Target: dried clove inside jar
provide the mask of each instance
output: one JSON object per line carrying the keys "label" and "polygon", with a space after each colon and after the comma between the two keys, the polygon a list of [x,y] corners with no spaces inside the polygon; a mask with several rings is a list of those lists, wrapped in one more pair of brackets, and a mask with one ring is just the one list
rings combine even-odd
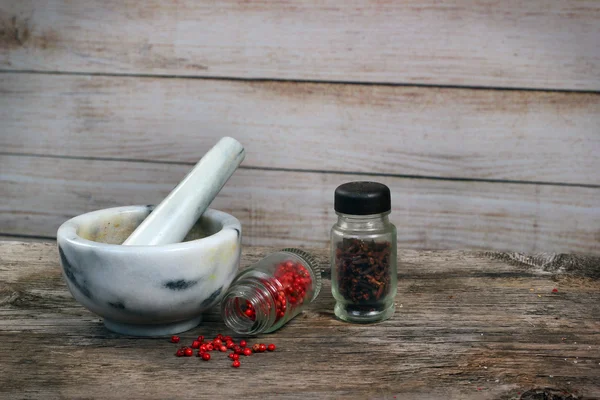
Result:
{"label": "dried clove inside jar", "polygon": [[335,192],[335,210],[339,220],[331,229],[331,239],[332,293],[336,300],[335,311],[336,316],[344,321],[365,323],[381,321],[390,318],[395,311],[394,302],[397,289],[397,269],[396,228],[389,220],[391,208],[391,196],[388,186],[375,182],[351,182],[338,187]]}
{"label": "dried clove inside jar", "polygon": [[389,294],[391,287],[391,268],[390,264],[391,246],[390,242],[377,242],[373,240],[343,239],[338,245],[336,251],[336,262],[338,286],[339,293],[345,298],[350,300],[355,304],[352,308],[357,311],[366,312],[376,309],[383,299]]}

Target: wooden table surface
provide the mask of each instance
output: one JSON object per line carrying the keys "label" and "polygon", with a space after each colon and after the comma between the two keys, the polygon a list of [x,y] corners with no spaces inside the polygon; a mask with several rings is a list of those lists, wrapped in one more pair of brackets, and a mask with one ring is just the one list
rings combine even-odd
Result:
{"label": "wooden table surface", "polygon": [[[209,363],[194,358],[175,358],[176,346],[164,338],[136,338],[117,335],[106,330],[99,319],[73,300],[62,278],[55,243],[28,243],[0,241],[0,398],[115,398],[222,398],[241,399],[287,398],[460,399],[600,399],[600,285],[598,265],[568,267],[552,272],[511,261],[504,254],[455,251],[400,251],[397,311],[392,320],[370,325],[348,324],[335,319],[329,279],[325,279],[321,296],[308,310],[275,333],[258,337],[261,342],[277,344],[277,352],[244,357],[241,369],[232,369],[228,360],[218,354]],[[203,325],[180,335],[185,343],[198,335],[212,336],[228,332],[215,310],[207,314]],[[242,267],[260,258],[274,249],[244,248]],[[312,250],[326,268],[328,254],[323,250]],[[544,397],[544,393],[553,393],[557,397]]]}

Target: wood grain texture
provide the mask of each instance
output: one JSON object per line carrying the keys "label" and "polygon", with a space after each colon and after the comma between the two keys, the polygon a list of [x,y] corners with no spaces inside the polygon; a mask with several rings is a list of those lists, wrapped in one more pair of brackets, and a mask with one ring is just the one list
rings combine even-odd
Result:
{"label": "wood grain texture", "polygon": [[[372,178],[390,186],[392,193],[392,219],[398,229],[399,247],[406,248],[446,249],[476,248],[531,252],[539,251],[600,254],[600,189],[543,185],[464,182],[279,171],[239,169],[213,202],[212,207],[234,214],[242,222],[244,243],[250,245],[310,246],[327,244],[329,231],[336,218],[333,209],[333,190],[341,183]],[[190,167],[181,165],[111,161],[58,159],[38,157],[0,156],[1,173],[0,180],[0,233],[54,236],[59,225],[70,217],[93,210],[121,205],[158,203],[185,175]]]}
{"label": "wood grain texture", "polygon": [[[540,388],[560,394],[553,399],[600,399],[600,282],[561,274],[540,273],[467,251],[418,252],[409,250],[401,251],[396,314],[390,320],[374,325],[347,324],[334,319],[330,282],[327,278],[319,298],[306,311],[277,332],[252,338],[251,342],[276,343],[278,351],[244,358],[241,370],[232,369],[226,356],[216,353],[208,364],[195,358],[174,358],[176,346],[161,338],[143,339],[116,335],[106,330],[99,319],[74,301],[62,280],[55,244],[0,242],[0,395],[15,399],[94,398],[120,399],[193,398],[364,399],[368,398],[387,399],[539,399],[527,395]],[[181,335],[185,344],[200,334],[210,337],[227,332],[215,308],[208,313],[202,326]],[[275,249],[244,247],[241,266],[249,265]],[[327,271],[327,251],[311,250]]]}
{"label": "wood grain texture", "polygon": [[516,180],[600,185],[600,94],[585,94],[344,85],[119,77],[59,76],[28,74],[0,74],[0,119],[2,123],[0,149],[6,152],[164,161],[195,162],[223,136],[231,136],[241,141],[248,150],[244,166],[312,170],[344,171],[457,178]]}
{"label": "wood grain texture", "polygon": [[333,0],[307,0],[302,2],[229,0],[216,2],[210,1],[178,0],[173,2],[120,0],[105,1],[31,0],[14,1],[4,0],[1,4],[0,67],[9,70],[23,70],[128,73],[230,77],[488,86],[497,87],[548,88],[600,90],[600,24],[600,4],[592,0],[558,0],[500,1],[478,0],[409,1],[349,0],[343,3]]}

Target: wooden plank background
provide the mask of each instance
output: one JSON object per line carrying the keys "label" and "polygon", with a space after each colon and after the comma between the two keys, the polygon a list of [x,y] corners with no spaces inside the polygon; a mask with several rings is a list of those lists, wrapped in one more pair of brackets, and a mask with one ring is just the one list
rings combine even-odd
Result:
{"label": "wooden plank background", "polygon": [[345,2],[307,0],[295,2],[199,1],[66,1],[0,0],[0,235],[52,238],[61,222],[77,214],[103,207],[159,201],[211,145],[224,135],[236,137],[248,148],[247,159],[214,204],[243,220],[245,244],[310,246],[324,244],[335,217],[332,208],[333,189],[340,183],[363,178],[388,183],[394,195],[394,221],[399,229],[400,246],[415,248],[484,248],[501,250],[600,253],[600,2],[591,1],[515,1],[459,0],[393,2],[357,0]]}
{"label": "wooden plank background", "polygon": [[594,94],[493,90],[482,90],[281,82],[255,82],[160,78],[0,74],[0,116],[5,134],[0,137],[0,147],[7,152],[30,154],[182,162],[194,163],[222,136],[234,136],[246,146],[248,155],[243,165],[254,167],[338,171],[458,178],[491,179],[600,185],[600,158],[595,154],[600,148],[600,96]]}
{"label": "wooden plank background", "polygon": [[[439,180],[376,177],[380,181],[388,185],[393,193],[393,219],[397,226],[400,246],[406,248],[506,248],[518,251],[535,251],[549,249],[559,252],[596,252],[600,238],[600,214],[598,210],[598,189],[549,185],[443,181]],[[5,200],[0,212],[7,233],[53,236],[57,226],[71,215],[118,205],[154,203],[159,202],[188,171],[187,165],[38,157],[0,156],[4,174],[0,194]],[[241,169],[233,176],[214,203],[214,207],[234,214],[241,220],[246,245],[265,245],[275,243],[286,246],[300,245],[326,246],[329,230],[336,219],[332,207],[334,187],[349,180],[359,180],[360,176],[343,174]]]}
{"label": "wooden plank background", "polygon": [[119,0],[104,1],[90,0],[2,0],[1,18],[4,27],[1,42],[6,51],[0,59],[0,67],[13,70],[65,71],[229,77],[404,83],[595,90],[600,89],[600,23],[600,4],[593,0],[434,0],[385,1],[377,0],[318,0],[288,1],[204,0],[151,1]]}

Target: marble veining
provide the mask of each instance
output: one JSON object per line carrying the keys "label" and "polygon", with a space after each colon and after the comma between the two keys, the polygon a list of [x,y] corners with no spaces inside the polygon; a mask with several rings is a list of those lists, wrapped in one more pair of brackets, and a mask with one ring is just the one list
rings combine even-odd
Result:
{"label": "marble veining", "polygon": [[215,305],[232,282],[238,270],[241,251],[241,226],[238,220],[231,215],[215,210],[208,209],[198,222],[196,228],[203,233],[200,239],[159,246],[123,246],[93,240],[106,240],[113,243],[119,238],[126,238],[129,232],[119,232],[120,228],[130,230],[152,210],[149,206],[129,206],[96,211],[76,217],[64,223],[59,229],[57,235],[58,248],[64,277],[69,289],[76,300],[89,310],[103,317],[108,328],[121,333],[143,336],[166,335],[189,329],[200,322],[202,312]]}
{"label": "marble veining", "polygon": [[202,301],[201,306],[202,307],[210,308],[211,307],[219,300],[219,297],[223,290],[223,287],[221,287],[215,291],[206,299]]}
{"label": "marble veining", "polygon": [[91,299],[92,295],[87,286],[87,282],[84,280],[80,284],[79,279],[76,275],[76,271],[66,257],[63,251],[61,245],[58,246],[61,263],[63,267],[64,274],[71,284],[77,288],[83,295]]}
{"label": "marble veining", "polygon": [[185,290],[197,284],[199,282],[197,281],[187,281],[183,279],[178,279],[180,280],[172,280],[164,283],[163,286],[169,289],[174,290]]}

